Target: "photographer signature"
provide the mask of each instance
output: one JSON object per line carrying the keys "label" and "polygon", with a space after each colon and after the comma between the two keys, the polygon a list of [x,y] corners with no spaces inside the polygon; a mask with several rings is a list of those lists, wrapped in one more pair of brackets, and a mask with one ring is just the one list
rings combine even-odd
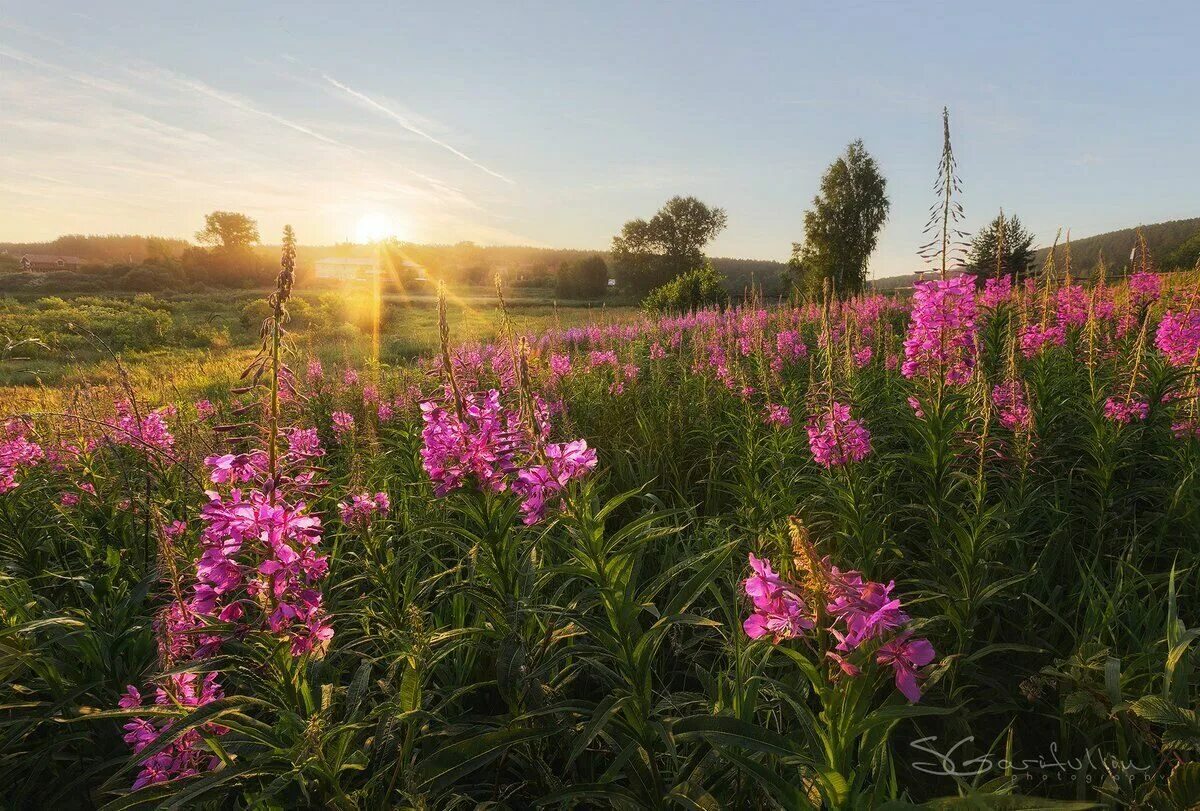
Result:
{"label": "photographer signature", "polygon": [[1075,773],[1097,768],[1107,771],[1132,772],[1148,772],[1153,766],[1140,766],[1131,761],[1122,761],[1114,756],[1107,756],[1097,752],[1095,747],[1087,747],[1082,757],[1068,758],[1064,761],[1059,758],[1057,741],[1050,743],[1048,756],[1039,754],[1036,758],[1012,759],[994,757],[990,752],[958,762],[955,758],[955,752],[966,745],[974,742],[975,736],[964,737],[943,752],[937,749],[938,736],[932,734],[909,743],[915,749],[933,756],[937,760],[933,762],[912,762],[912,767],[926,774],[955,777],[976,777],[993,771],[1014,772],[1055,771]]}

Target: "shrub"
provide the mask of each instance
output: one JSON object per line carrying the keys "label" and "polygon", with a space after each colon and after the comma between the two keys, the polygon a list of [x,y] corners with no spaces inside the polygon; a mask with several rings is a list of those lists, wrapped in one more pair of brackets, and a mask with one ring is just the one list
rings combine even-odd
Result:
{"label": "shrub", "polygon": [[728,292],[723,284],[724,279],[708,262],[700,267],[679,276],[670,282],[651,291],[643,303],[643,307],[653,312],[662,313],[685,313],[714,306],[724,308],[729,299]]}

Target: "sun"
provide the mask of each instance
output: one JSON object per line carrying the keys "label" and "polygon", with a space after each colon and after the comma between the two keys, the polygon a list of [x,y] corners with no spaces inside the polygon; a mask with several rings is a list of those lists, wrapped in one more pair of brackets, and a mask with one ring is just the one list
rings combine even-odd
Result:
{"label": "sun", "polygon": [[380,212],[372,212],[364,215],[358,220],[356,227],[356,241],[360,243],[373,243],[398,235],[398,229],[395,223],[386,215]]}

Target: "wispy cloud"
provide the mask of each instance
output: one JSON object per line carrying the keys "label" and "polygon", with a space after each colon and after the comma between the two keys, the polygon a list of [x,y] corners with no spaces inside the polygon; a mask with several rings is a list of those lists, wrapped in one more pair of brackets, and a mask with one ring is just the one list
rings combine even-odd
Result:
{"label": "wispy cloud", "polygon": [[239,111],[258,116],[329,145],[361,153],[361,149],[326,135],[311,128],[259,107],[239,96],[219,90],[197,80],[159,69],[159,73],[165,76],[178,85]]}
{"label": "wispy cloud", "polygon": [[439,139],[417,126],[409,119],[389,108],[372,98],[323,73],[322,78],[328,83],[390,118],[408,131],[446,150],[488,174],[509,183],[515,183],[512,179],[486,166],[449,144]]}

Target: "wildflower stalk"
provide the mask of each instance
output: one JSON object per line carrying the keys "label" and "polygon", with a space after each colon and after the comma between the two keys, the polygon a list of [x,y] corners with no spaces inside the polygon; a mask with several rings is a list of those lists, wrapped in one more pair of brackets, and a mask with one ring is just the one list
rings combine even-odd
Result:
{"label": "wildflower stalk", "polygon": [[440,281],[438,288],[438,320],[440,348],[444,371],[451,390],[457,415],[460,421],[465,420],[466,416],[463,398],[454,373],[450,350],[450,340],[446,301],[447,297],[445,283]]}
{"label": "wildflower stalk", "polygon": [[286,302],[290,298],[295,276],[296,240],[291,225],[285,225],[282,246],[281,269],[277,277],[275,290],[268,300],[272,313],[270,322],[271,362],[270,396],[268,435],[268,471],[271,501],[275,502],[278,479],[280,388],[281,356],[282,340],[285,331],[284,326],[288,317]]}

